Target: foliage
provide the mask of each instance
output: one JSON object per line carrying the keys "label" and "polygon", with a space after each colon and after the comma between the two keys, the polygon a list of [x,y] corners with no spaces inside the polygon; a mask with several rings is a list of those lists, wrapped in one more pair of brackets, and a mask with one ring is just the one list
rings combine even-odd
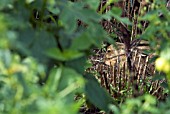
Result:
{"label": "foliage", "polygon": [[[151,113],[155,113],[156,107],[156,100],[151,96],[146,95],[138,99],[127,100],[124,104],[120,105],[121,109],[111,96],[99,85],[97,81],[92,75],[85,73],[85,70],[88,65],[87,59],[92,52],[92,48],[101,48],[102,42],[107,41],[107,42],[112,41],[109,35],[100,24],[101,20],[114,18],[131,26],[131,22],[126,18],[121,18],[121,10],[115,7],[107,14],[98,13],[96,12],[100,3],[99,0],[88,0],[73,2],[66,0],[0,0],[0,32],[1,30],[0,39],[0,113],[7,114],[44,114],[48,113],[53,114],[77,114],[85,101],[82,99],[75,100],[75,95],[84,94],[91,103],[107,113],[113,111],[123,113],[126,111],[143,113],[146,111]],[[155,0],[153,9],[144,16],[140,18],[141,21],[146,20],[151,22],[143,34],[139,36],[139,37],[150,41],[151,47],[156,47],[158,43],[161,48],[156,48],[157,52],[169,60],[169,55],[165,52],[170,42],[168,34],[169,34],[169,13],[168,11],[159,0]],[[169,100],[167,100],[167,104],[160,105],[160,111],[168,110]],[[165,16],[161,20],[158,15],[160,12]],[[168,80],[170,80],[170,74],[167,73]],[[131,107],[136,106],[136,109]],[[143,107],[139,110],[138,110],[141,106]]]}
{"label": "foliage", "polygon": [[[170,31],[169,26],[170,23],[169,18],[170,18],[169,11],[165,6],[165,4],[166,3],[155,0],[152,6],[152,7],[151,11],[146,14],[145,16],[140,18],[140,20],[145,20],[149,21],[149,24],[147,28],[144,33],[140,36],[141,38],[146,39],[150,41],[150,45],[153,50],[161,57],[157,58],[156,65],[157,70],[165,72],[167,76],[168,81],[169,80],[170,72],[169,68],[170,64],[170,53],[169,55],[170,49],[170,42],[169,35]],[[161,68],[162,64],[164,64],[165,62],[166,64],[162,71]],[[159,60],[161,60],[160,62],[159,64]]]}
{"label": "foliage", "polygon": [[[84,77],[84,73],[87,63],[87,58],[91,51],[91,47],[100,47],[104,38],[108,37],[106,33],[99,23],[103,17],[96,12],[97,6],[91,5],[91,1],[78,2],[74,3],[66,0],[45,0],[41,1],[27,0],[26,1],[18,0],[13,1],[9,0],[6,1],[2,0],[0,4],[0,30],[3,34],[0,34],[0,67],[1,93],[0,97],[1,101],[0,106],[0,112],[6,114],[10,113],[25,114],[29,113],[42,114],[48,113],[53,114],[53,113],[72,114],[78,113],[80,107],[84,101],[80,100],[76,101],[74,100],[75,94],[79,94],[86,91],[90,98],[91,99],[95,98],[94,104],[99,98],[103,99],[100,103],[96,103],[97,106],[106,111],[108,111],[107,105],[112,101],[111,97],[96,83],[92,89],[91,87],[83,88],[90,83],[94,84],[92,79],[87,81]],[[77,26],[78,19],[88,26],[87,28],[83,25]],[[93,89],[95,89],[98,93],[92,93]],[[111,99],[107,103],[105,98]],[[103,95],[100,97],[95,97],[99,94]],[[89,5],[91,6],[88,8],[83,8]]]}

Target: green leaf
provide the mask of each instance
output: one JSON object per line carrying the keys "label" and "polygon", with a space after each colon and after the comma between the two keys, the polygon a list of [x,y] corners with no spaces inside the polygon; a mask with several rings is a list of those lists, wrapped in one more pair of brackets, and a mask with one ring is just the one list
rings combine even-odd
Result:
{"label": "green leaf", "polygon": [[4,9],[2,8],[7,8],[8,7],[9,9],[9,5],[14,1],[12,0],[0,0],[0,10]]}
{"label": "green leaf", "polygon": [[81,9],[78,13],[77,11],[78,19],[79,19],[86,23],[93,23],[95,22],[93,21],[98,22],[102,19],[100,15],[97,13],[96,12],[96,11],[89,9]]}
{"label": "green leaf", "polygon": [[[122,11],[121,9],[117,7],[113,7],[108,13],[104,15],[104,18],[109,18],[109,20],[111,15],[112,16],[116,19],[116,20],[128,25],[129,25],[133,24],[128,20],[130,19],[121,17]],[[109,16],[109,15],[110,15],[110,16]]]}
{"label": "green leaf", "polygon": [[50,48],[52,49],[48,49],[46,52],[46,55],[54,59],[64,61],[67,59],[65,57],[64,59],[62,52],[57,48]]}
{"label": "green leaf", "polygon": [[68,33],[71,33],[75,31],[77,27],[77,20],[79,19],[85,23],[93,23],[95,20],[95,22],[99,22],[102,19],[96,11],[91,9],[84,8],[84,4],[83,6],[80,2],[73,3],[71,2],[67,2],[63,5],[61,5],[65,8],[61,11],[60,17],[59,15],[61,21],[65,28]]}
{"label": "green leaf", "polygon": [[75,59],[83,56],[85,54],[83,53],[78,51],[72,50],[65,50],[62,52],[57,48],[50,48],[52,49],[48,49],[46,52],[46,55],[54,59],[62,61],[66,61]]}
{"label": "green leaf", "polygon": [[59,14],[60,11],[59,8],[54,7],[50,6],[47,7],[48,11],[49,11],[54,14],[56,15]]}
{"label": "green leaf", "polygon": [[71,2],[67,2],[65,3],[69,6],[64,6],[64,8],[61,12],[60,17],[60,19],[66,30],[67,31],[69,32],[67,33],[71,33],[75,31],[77,27],[77,19],[75,15],[75,11],[77,10],[74,10],[73,5]]}
{"label": "green leaf", "polygon": [[67,67],[73,68],[75,70],[79,73],[82,74],[84,73],[86,69],[85,68],[86,64],[87,66],[87,57],[84,56],[70,61],[68,61],[65,63]]}
{"label": "green leaf", "polygon": [[102,88],[101,88],[99,84],[95,78],[95,77],[89,74],[85,75],[85,76],[87,79],[88,80],[85,86],[85,92],[87,97],[90,101],[92,103],[97,107],[107,112],[109,111],[109,105],[112,101],[112,99],[110,95]]}
{"label": "green leaf", "polygon": [[160,55],[162,58],[166,58],[165,59],[170,61],[170,45],[165,45],[165,49],[164,47],[163,51],[161,51]]}
{"label": "green leaf", "polygon": [[140,20],[147,20],[152,21],[153,19],[153,22],[156,18],[157,20],[158,15],[158,11],[156,10],[152,11],[151,11],[146,14],[142,17],[140,17]]}
{"label": "green leaf", "polygon": [[122,9],[117,7],[112,7],[111,11],[113,15],[120,17],[122,13]]}
{"label": "green leaf", "polygon": [[[86,33],[90,36],[88,36],[90,40],[95,46],[100,47],[101,47],[102,43],[105,39],[107,35],[106,31],[104,30],[102,26],[96,23],[92,23],[94,24],[91,24],[87,30],[88,33]],[[98,29],[95,29],[96,28]]]}
{"label": "green leaf", "polygon": [[71,60],[82,57],[84,54],[84,53],[78,51],[72,50],[64,50],[63,53],[64,58],[66,58],[66,60]]}
{"label": "green leaf", "polygon": [[[20,31],[19,38],[19,39],[21,46],[17,45],[19,47],[17,47],[20,51],[21,52],[25,55],[30,54],[30,55],[35,57],[39,59],[39,61],[43,62],[47,62],[48,60],[48,58],[46,57],[44,53],[45,51],[46,50],[50,48],[56,47],[55,39],[52,35],[45,31],[44,30],[40,31],[34,31],[33,28],[32,28],[29,27],[25,29]],[[25,52],[27,52],[28,50],[28,53],[25,54]]]}
{"label": "green leaf", "polygon": [[62,71],[63,71],[62,67],[58,67],[60,68],[53,68],[50,72],[49,79],[47,80],[47,84],[45,86],[46,88],[44,89],[46,89],[51,93],[52,93],[56,91],[56,87],[57,89],[58,87],[61,76]]}
{"label": "green leaf", "polygon": [[[10,65],[12,59],[12,55],[10,51],[8,50],[0,50],[0,60],[4,65],[7,69],[8,67],[9,69]],[[1,72],[2,72],[2,71],[1,70]]]}
{"label": "green leaf", "polygon": [[[62,69],[61,76],[57,90],[62,92],[63,93],[59,93],[64,95],[68,94],[70,93],[68,91],[69,91],[71,92],[80,87],[84,84],[84,81],[82,75],[78,73],[73,69],[68,67],[63,67]],[[68,90],[66,89],[69,88],[69,89],[70,90],[66,91],[64,89]],[[70,89],[69,86],[71,87]]]}
{"label": "green leaf", "polygon": [[96,11],[99,6],[100,2],[100,0],[85,0],[85,1],[90,7],[91,8]]}
{"label": "green leaf", "polygon": [[26,0],[27,5],[28,4],[30,4],[35,1],[33,0]]}
{"label": "green leaf", "polygon": [[73,39],[72,42],[71,49],[78,50],[84,50],[89,49],[92,44],[92,42],[90,40],[89,36],[87,32],[84,33],[83,33],[78,37]]}

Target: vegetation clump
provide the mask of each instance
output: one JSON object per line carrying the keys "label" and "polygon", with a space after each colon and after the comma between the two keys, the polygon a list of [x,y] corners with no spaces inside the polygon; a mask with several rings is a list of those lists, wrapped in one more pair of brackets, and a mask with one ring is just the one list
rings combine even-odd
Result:
{"label": "vegetation clump", "polygon": [[82,113],[87,114],[91,113],[124,114],[148,113],[153,114],[168,113],[170,108],[169,90],[170,84],[170,41],[169,37],[170,33],[169,23],[170,25],[169,1],[165,0],[154,0],[150,1],[144,0],[140,1],[134,0],[0,0],[0,92],[0,113],[7,114],[75,114]]}

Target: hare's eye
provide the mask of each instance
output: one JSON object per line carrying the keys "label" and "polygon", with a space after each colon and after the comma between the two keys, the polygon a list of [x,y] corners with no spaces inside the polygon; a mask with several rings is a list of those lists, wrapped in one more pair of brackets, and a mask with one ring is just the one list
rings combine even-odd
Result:
{"label": "hare's eye", "polygon": [[108,53],[112,52],[110,51],[112,50],[107,50]]}

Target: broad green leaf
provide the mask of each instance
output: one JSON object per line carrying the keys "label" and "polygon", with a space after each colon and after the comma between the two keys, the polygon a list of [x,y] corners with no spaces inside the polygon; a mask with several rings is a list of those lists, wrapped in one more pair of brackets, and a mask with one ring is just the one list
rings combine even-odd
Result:
{"label": "broad green leaf", "polygon": [[[7,29],[7,25],[8,25],[6,21],[5,16],[4,14],[0,13],[0,31],[3,32],[4,35],[4,31],[5,33]],[[1,35],[0,35],[1,37],[3,36]]]}
{"label": "broad green leaf", "polygon": [[[25,29],[20,31],[19,37],[19,41],[21,45],[22,46],[16,45],[20,47],[16,47],[24,54],[26,53],[23,52],[30,51],[27,53],[26,54],[29,54],[37,58],[42,62],[44,62],[44,63],[48,61],[48,59],[45,55],[44,53],[46,49],[52,48],[56,46],[56,44],[55,40],[53,36],[47,32],[42,30],[43,31],[35,31],[31,28],[27,28]],[[26,48],[26,51],[25,50]]]}
{"label": "broad green leaf", "polygon": [[[100,47],[101,47],[102,43],[102,41],[104,41],[107,35],[106,31],[105,31],[101,25],[94,23],[95,24],[91,24],[87,30],[89,32],[86,34],[90,36],[88,36],[90,40],[95,46]],[[98,29],[95,29],[96,28]]]}
{"label": "broad green leaf", "polygon": [[160,55],[163,59],[164,57],[165,59],[170,61],[170,45],[166,45],[166,46],[160,54]]}
{"label": "broad green leaf", "polygon": [[79,19],[86,23],[90,23],[96,21],[94,22],[98,22],[102,19],[99,14],[98,14],[94,11],[90,9],[82,9],[78,12],[77,13],[78,19]]}
{"label": "broad green leaf", "polygon": [[90,40],[89,36],[87,32],[84,33],[83,33],[78,37],[73,39],[72,42],[71,49],[78,50],[84,50],[89,49],[92,44],[92,42]]}
{"label": "broad green leaf", "polygon": [[58,34],[59,36],[58,41],[62,48],[62,49],[66,49],[70,47],[72,40],[76,35],[76,33],[72,33],[72,34],[69,33],[64,30],[61,30]]}
{"label": "broad green leaf", "polygon": [[2,10],[4,8],[9,8],[11,4],[12,2],[13,4],[13,0],[0,0],[0,10]]}
{"label": "broad green leaf", "polygon": [[109,107],[108,107],[111,102],[112,102],[112,98],[111,97],[104,89],[100,87],[99,83],[97,81],[94,76],[87,74],[86,76],[85,74],[85,79],[86,77],[88,81],[87,82],[85,86],[85,90],[86,90],[85,92],[87,97],[90,101],[92,103],[99,108],[107,112],[109,111]]}
{"label": "broad green leaf", "polygon": [[26,3],[29,4],[35,1],[33,0],[26,0]]}
{"label": "broad green leaf", "polygon": [[50,94],[54,92],[56,92],[57,89],[59,84],[60,79],[62,75],[61,75],[63,71],[62,67],[58,67],[60,68],[53,68],[50,72],[49,79],[48,79],[46,84],[45,87],[46,91],[49,91],[49,95]]}
{"label": "broad green leaf", "polygon": [[65,63],[67,67],[73,68],[75,70],[79,73],[82,74],[85,72],[86,68],[85,67],[87,64],[87,57],[84,56],[70,61],[68,61]]}
{"label": "broad green leaf", "polygon": [[67,6],[64,6],[64,9],[62,10],[60,15],[60,19],[65,28],[68,32],[69,33],[71,33],[75,31],[77,27],[77,17],[75,15],[75,11],[77,10],[74,10],[73,5],[71,2],[66,2]]}
{"label": "broad green leaf", "polygon": [[91,23],[95,21],[100,22],[98,21],[102,19],[101,18],[97,13],[96,11],[89,9],[84,8],[83,5],[78,2],[77,4],[77,2],[73,4],[72,2],[66,2],[68,3],[64,5],[63,4],[64,8],[61,12],[60,17],[60,19],[62,23],[66,29],[68,33],[71,33],[75,31],[77,27],[77,20],[79,19],[85,23]]}
{"label": "broad green leaf", "polygon": [[156,11],[151,11],[146,14],[142,17],[138,18],[141,20],[148,20],[152,22],[153,20],[154,22],[156,18],[157,21],[158,17],[157,19],[158,15],[158,11],[154,10]]}
{"label": "broad green leaf", "polygon": [[49,6],[54,6],[56,2],[56,0],[48,0],[48,3],[51,5]]}
{"label": "broad green leaf", "polygon": [[[116,20],[124,23],[125,24],[131,25],[132,23],[128,20],[130,19],[123,17],[125,18],[121,17],[122,11],[121,9],[117,7],[114,7],[110,10],[112,11],[109,11],[106,15],[105,13],[104,18],[109,18],[109,20],[111,15],[112,16],[116,19]],[[110,16],[109,16],[109,15],[110,15]]]}
{"label": "broad green leaf", "polygon": [[115,114],[120,114],[120,112],[119,108],[112,104],[110,106],[109,104],[109,109],[113,111],[114,113]]}
{"label": "broad green leaf", "polygon": [[[156,31],[156,28],[153,26],[148,26],[144,32],[140,37],[147,40],[153,40],[154,39],[154,35]],[[156,42],[149,42],[152,43],[151,45]],[[154,44],[154,46],[155,46],[155,45]]]}
{"label": "broad green leaf", "polygon": [[112,14],[117,16],[120,17],[122,13],[122,9],[117,7],[112,7],[111,12],[114,13]]}
{"label": "broad green leaf", "polygon": [[82,57],[84,54],[84,53],[78,51],[72,50],[64,50],[63,52],[63,56],[68,60],[70,60]]}
{"label": "broad green leaf", "polygon": [[50,7],[47,7],[48,11],[50,11],[52,13],[56,15],[59,14],[60,11],[59,8],[56,8],[52,6],[48,6]]}
{"label": "broad green leaf", "polygon": [[84,54],[81,52],[73,50],[67,50],[61,51],[57,48],[50,48],[52,49],[48,49],[46,52],[46,53],[48,56],[57,60],[64,61],[66,61],[78,58],[83,56]]}
{"label": "broad green leaf", "polygon": [[96,11],[99,6],[100,2],[100,0],[86,0],[83,2],[86,2],[90,7],[91,8],[95,10]]}
{"label": "broad green leaf", "polygon": [[[38,109],[39,110],[35,112],[39,112],[37,113],[33,113],[36,114],[48,114],[46,113],[53,114],[78,114],[79,108],[82,104],[82,102],[74,102],[66,103],[65,100],[60,98],[60,97],[53,100],[51,99],[47,99],[40,97],[38,97],[35,103],[37,105]],[[30,110],[27,111],[31,112],[29,111],[33,109],[32,108],[35,110],[37,109],[34,107],[31,107]],[[27,113],[29,114],[31,113]]]}
{"label": "broad green leaf", "polygon": [[51,48],[53,49],[49,49],[46,51],[46,55],[54,59],[62,61],[66,61],[66,58],[64,57],[62,52],[57,48]]}
{"label": "broad green leaf", "polygon": [[[0,60],[4,65],[6,68],[9,68],[11,63],[12,55],[10,51],[8,50],[0,50]],[[1,70],[1,67],[0,69]],[[2,72],[3,71],[1,71],[1,72]]]}
{"label": "broad green leaf", "polygon": [[81,74],[77,73],[74,69],[67,67],[63,67],[62,69],[61,76],[58,86],[57,90],[61,92],[61,94],[60,92],[61,96],[65,95],[64,96],[70,93],[83,85],[84,83],[83,79]]}

